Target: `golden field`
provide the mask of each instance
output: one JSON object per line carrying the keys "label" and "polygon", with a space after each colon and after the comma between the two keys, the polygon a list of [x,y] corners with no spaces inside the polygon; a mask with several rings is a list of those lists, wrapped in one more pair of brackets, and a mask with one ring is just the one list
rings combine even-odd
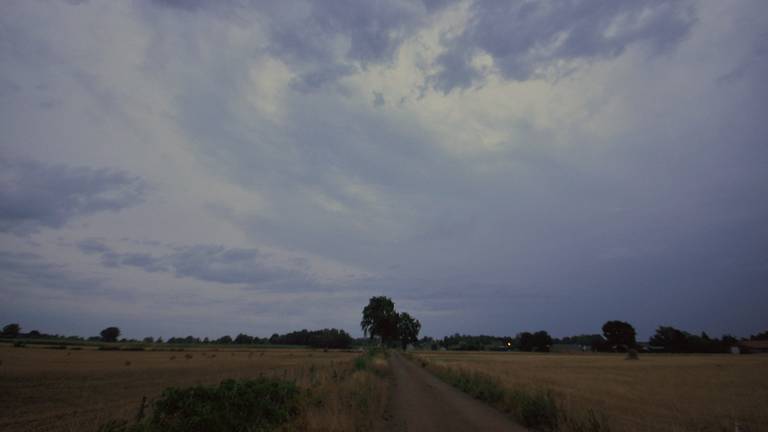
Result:
{"label": "golden field", "polygon": [[92,431],[110,419],[130,419],[136,416],[143,396],[152,401],[168,386],[189,386],[197,384],[216,384],[227,378],[252,378],[262,375],[284,377],[295,381],[310,394],[300,417],[293,422],[292,428],[304,430],[357,430],[370,428],[372,419],[379,418],[385,406],[389,381],[384,379],[386,364],[383,360],[375,362],[379,373],[355,369],[354,360],[360,353],[349,351],[294,349],[186,349],[180,352],[164,351],[99,351],[92,348],[60,350],[39,347],[17,348],[0,344],[0,431]]}
{"label": "golden field", "polygon": [[417,356],[434,365],[482,372],[497,378],[505,388],[548,389],[553,391],[557,400],[565,410],[577,415],[591,409],[604,416],[606,423],[612,431],[768,431],[768,355],[641,355],[639,360],[631,361],[618,354],[571,354],[484,352],[443,352],[417,352]]}

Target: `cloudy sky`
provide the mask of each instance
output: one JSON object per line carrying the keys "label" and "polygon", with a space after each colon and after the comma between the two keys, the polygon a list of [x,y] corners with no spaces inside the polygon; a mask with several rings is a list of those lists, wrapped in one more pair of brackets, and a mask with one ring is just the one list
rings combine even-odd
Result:
{"label": "cloudy sky", "polygon": [[263,336],[303,328],[339,327],[359,335],[360,311],[371,295],[386,295],[423,322],[423,334],[476,333],[504,335],[543,328],[558,336],[596,332],[610,318],[630,321],[644,338],[662,323],[697,332],[747,334],[765,330],[768,284],[768,3],[763,0],[517,0],[266,1],[252,0],[57,1],[5,0],[0,7],[0,320],[44,331],[89,336],[108,325],[119,325],[126,336],[217,336],[242,332]]}

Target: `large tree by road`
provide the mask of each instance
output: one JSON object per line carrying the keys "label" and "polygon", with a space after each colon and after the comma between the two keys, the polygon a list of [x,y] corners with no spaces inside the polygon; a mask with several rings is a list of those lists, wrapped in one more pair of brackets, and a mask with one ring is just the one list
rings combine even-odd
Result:
{"label": "large tree by road", "polygon": [[419,333],[421,328],[421,323],[409,314],[404,312],[399,314],[395,309],[394,303],[390,298],[383,296],[379,296],[370,298],[368,305],[363,309],[362,316],[361,327],[365,334],[370,336],[371,339],[378,336],[385,345],[391,344],[399,339],[404,350],[409,343],[417,342]]}
{"label": "large tree by road", "polygon": [[369,300],[369,304],[364,308],[362,314],[361,327],[365,335],[367,335],[372,339],[377,336],[380,337],[383,343],[389,343],[397,339],[398,333],[398,315],[395,309],[393,301],[389,298],[384,296],[373,297]]}

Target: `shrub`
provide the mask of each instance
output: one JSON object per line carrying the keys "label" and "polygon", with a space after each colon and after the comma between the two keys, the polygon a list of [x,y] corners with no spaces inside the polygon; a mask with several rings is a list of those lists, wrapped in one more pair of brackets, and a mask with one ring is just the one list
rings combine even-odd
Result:
{"label": "shrub", "polygon": [[356,358],[355,359],[355,369],[359,371],[364,370],[367,368],[368,360],[367,356],[362,355]]}
{"label": "shrub", "polygon": [[185,388],[166,388],[159,399],[153,403],[152,415],[131,426],[127,421],[111,421],[98,428],[100,432],[244,432],[272,430],[289,421],[299,412],[300,390],[293,382],[272,378],[261,377],[254,380],[225,380],[217,386],[197,386]]}
{"label": "shrub", "polygon": [[197,386],[185,389],[177,388],[169,388],[164,391],[160,399],[154,403],[154,411],[148,422],[158,430],[173,432],[178,431],[211,431],[252,431],[269,429],[286,422],[298,412],[298,407],[300,392],[294,383],[281,380],[261,377],[255,380],[225,380],[217,387]]}

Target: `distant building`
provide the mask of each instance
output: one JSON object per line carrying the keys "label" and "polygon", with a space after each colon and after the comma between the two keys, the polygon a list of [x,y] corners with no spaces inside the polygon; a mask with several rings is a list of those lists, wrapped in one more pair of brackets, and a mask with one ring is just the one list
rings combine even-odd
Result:
{"label": "distant building", "polygon": [[751,340],[749,341],[742,341],[738,342],[737,346],[741,353],[747,354],[764,353],[768,353],[768,340]]}

